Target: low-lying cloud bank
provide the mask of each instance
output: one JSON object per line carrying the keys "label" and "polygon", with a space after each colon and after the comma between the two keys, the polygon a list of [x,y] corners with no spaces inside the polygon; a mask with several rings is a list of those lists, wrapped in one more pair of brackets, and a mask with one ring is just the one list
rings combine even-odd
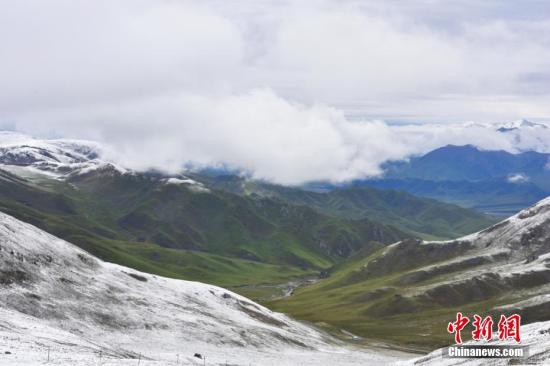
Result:
{"label": "low-lying cloud bank", "polygon": [[550,129],[543,125],[523,126],[503,132],[498,131],[499,125],[470,123],[448,124],[391,125],[381,121],[349,121],[342,111],[325,105],[307,105],[291,102],[278,96],[269,89],[257,89],[245,94],[210,97],[185,94],[145,100],[137,107],[133,102],[116,106],[56,110],[51,114],[42,112],[38,115],[29,114],[17,124],[17,129],[32,134],[93,139],[106,144],[106,157],[126,167],[138,170],[156,169],[169,172],[178,172],[184,167],[228,166],[249,173],[252,177],[284,184],[300,184],[308,181],[325,180],[338,182],[381,174],[380,166],[384,161],[405,159],[412,155],[421,154],[448,144],[460,145],[471,144],[483,149],[516,152],[527,150],[550,152]]}

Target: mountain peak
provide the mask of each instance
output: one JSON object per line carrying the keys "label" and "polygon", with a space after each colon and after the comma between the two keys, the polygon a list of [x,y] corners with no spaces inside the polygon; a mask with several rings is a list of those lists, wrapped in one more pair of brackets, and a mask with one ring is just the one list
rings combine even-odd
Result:
{"label": "mountain peak", "polygon": [[526,119],[520,119],[518,120],[502,124],[497,128],[497,131],[502,132],[507,132],[517,130],[524,128],[541,128],[545,129],[549,127],[544,124],[532,122]]}
{"label": "mountain peak", "polygon": [[0,167],[26,176],[33,175],[44,175],[57,178],[62,178],[77,171],[89,170],[95,167],[104,166],[107,162],[102,161],[98,158],[103,148],[99,143],[81,140],[61,139],[39,139],[16,132],[6,131],[0,131]]}
{"label": "mountain peak", "polygon": [[432,151],[442,150],[461,151],[479,151],[479,148],[472,144],[460,145],[449,144],[434,150]]}
{"label": "mountain peak", "polygon": [[476,153],[482,151],[477,147],[471,144],[463,145],[454,145],[450,144],[435,149],[427,153],[420,158],[423,159],[429,159],[437,157],[446,157],[450,155],[457,155],[462,156],[466,154]]}

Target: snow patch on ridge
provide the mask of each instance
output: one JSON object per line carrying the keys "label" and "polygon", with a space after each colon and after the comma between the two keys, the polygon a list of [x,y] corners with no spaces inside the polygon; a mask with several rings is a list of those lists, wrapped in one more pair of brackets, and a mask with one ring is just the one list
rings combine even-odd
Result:
{"label": "snow patch on ridge", "polygon": [[210,190],[201,183],[187,177],[183,178],[170,177],[165,179],[164,182],[167,185],[184,185],[188,186],[191,190],[198,192],[210,192]]}

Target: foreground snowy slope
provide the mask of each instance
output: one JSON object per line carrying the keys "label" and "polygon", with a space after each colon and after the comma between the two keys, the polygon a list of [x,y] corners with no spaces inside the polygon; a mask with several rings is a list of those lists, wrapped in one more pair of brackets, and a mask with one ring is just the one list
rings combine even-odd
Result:
{"label": "foreground snowy slope", "polygon": [[[49,358],[51,364],[83,365],[112,364],[142,364],[196,364],[267,365],[321,365],[348,365],[370,363],[388,363],[397,359],[396,355],[382,354],[378,351],[351,350],[335,340],[311,327],[269,310],[243,297],[221,288],[200,283],[169,279],[138,272],[128,268],[100,261],[75,246],[0,212],[0,365],[24,365],[41,364]],[[193,357],[196,352],[206,356],[206,361]]]}

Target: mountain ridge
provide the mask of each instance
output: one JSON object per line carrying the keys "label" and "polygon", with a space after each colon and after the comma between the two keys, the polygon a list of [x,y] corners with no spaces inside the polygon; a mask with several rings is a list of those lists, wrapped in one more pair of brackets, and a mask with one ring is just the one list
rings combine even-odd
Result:
{"label": "mountain ridge", "polygon": [[[550,196],[529,208],[484,230],[454,240],[434,241],[404,240],[364,256],[351,258],[335,267],[328,278],[306,288],[296,290],[293,296],[270,303],[274,308],[311,321],[331,320],[336,327],[343,327],[360,336],[375,338],[427,348],[449,344],[450,340],[444,331],[444,327],[457,311],[495,315],[504,312],[522,314],[525,323],[550,320],[550,217]],[[415,331],[423,335],[412,340],[408,335]],[[324,295],[325,302],[311,301]],[[406,321],[414,315],[416,321]]]}
{"label": "mountain ridge", "polygon": [[513,154],[502,150],[482,150],[472,145],[446,145],[419,156],[414,156],[407,160],[386,162],[382,167],[384,171],[383,176],[357,180],[350,184],[357,186],[367,186],[383,189],[398,189],[423,197],[435,199],[467,208],[473,208],[488,214],[500,216],[509,216],[530,205],[550,194],[550,154],[533,151],[526,151]]}
{"label": "mountain ridge", "polygon": [[247,196],[258,196],[278,199],[288,203],[297,204],[311,207],[322,213],[348,219],[361,219],[368,218],[378,222],[389,222],[399,229],[417,236],[433,238],[437,237],[444,238],[454,237],[473,232],[494,223],[494,219],[471,210],[466,210],[461,207],[429,199],[416,197],[406,192],[399,192],[395,190],[374,188],[366,185],[355,185],[330,189],[325,192],[320,192],[294,187],[288,187],[250,180],[233,175],[217,175],[213,177],[203,177],[190,175],[196,179],[205,182],[214,187],[234,193]]}
{"label": "mountain ridge", "polygon": [[513,174],[523,173],[536,182],[550,174],[546,168],[550,158],[550,154],[528,151],[515,154],[501,150],[482,150],[472,145],[448,145],[436,149],[418,157],[413,157],[407,161],[386,163],[383,167],[385,172],[384,176],[388,178],[412,178],[430,180],[454,180],[477,181],[492,178],[505,178]]}

